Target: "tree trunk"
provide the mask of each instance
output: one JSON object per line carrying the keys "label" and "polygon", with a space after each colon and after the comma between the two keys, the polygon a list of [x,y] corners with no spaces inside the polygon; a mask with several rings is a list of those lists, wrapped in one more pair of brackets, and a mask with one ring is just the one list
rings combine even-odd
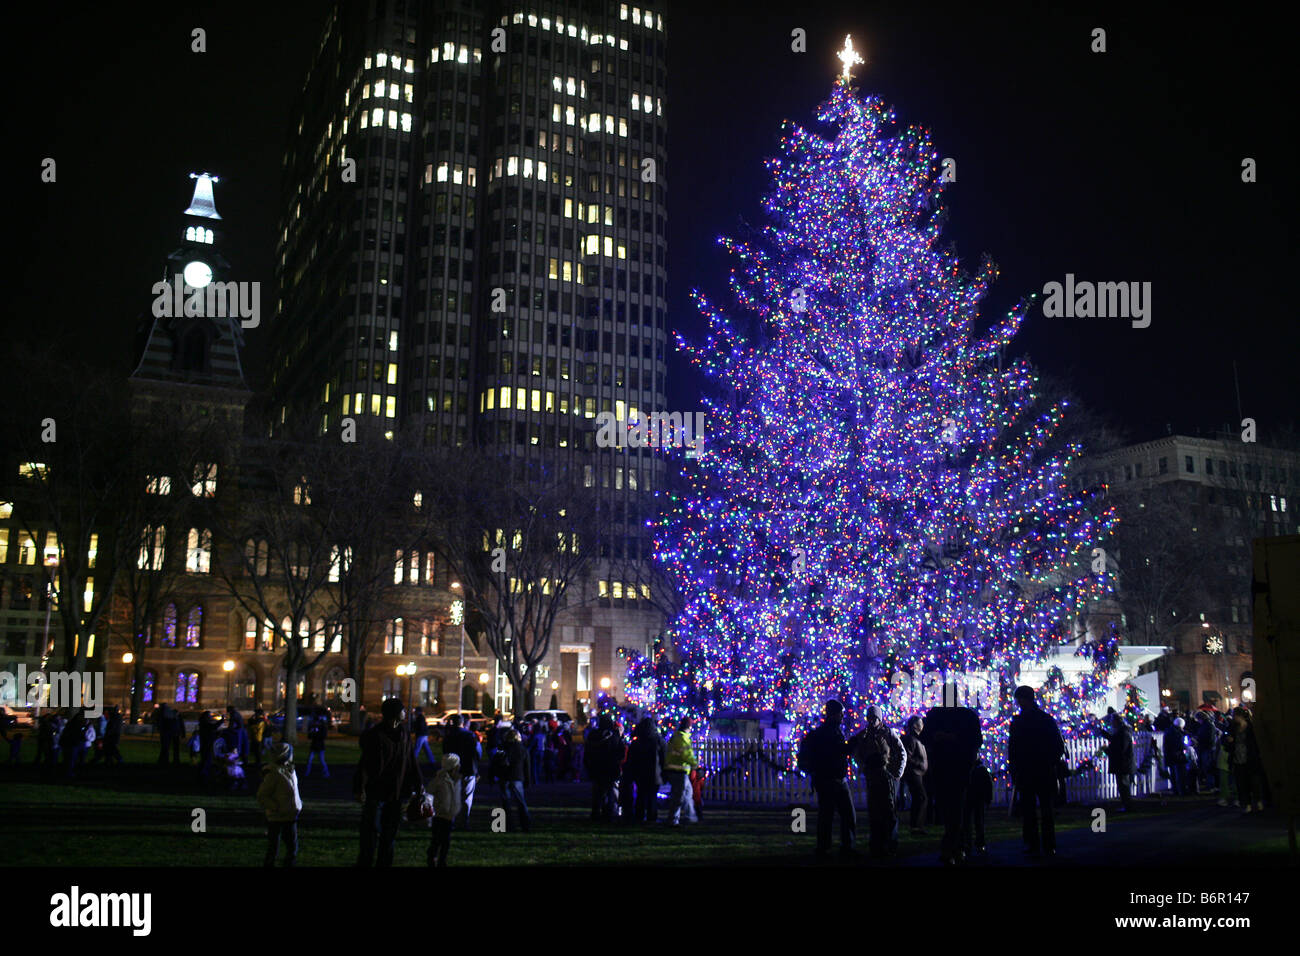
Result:
{"label": "tree trunk", "polygon": [[354,673],[352,676],[356,683],[355,688],[354,698],[350,705],[350,724],[349,733],[358,735],[363,731],[362,706],[362,690],[364,683],[365,664],[363,659],[353,669]]}
{"label": "tree trunk", "polygon": [[134,657],[133,670],[133,677],[130,704],[130,722],[133,726],[139,721],[143,690],[144,674],[145,669],[143,655],[137,652]]}
{"label": "tree trunk", "polygon": [[282,742],[295,746],[297,742],[296,725],[298,706],[296,685],[299,668],[299,662],[300,653],[294,641],[294,645],[285,655],[285,700],[284,705],[285,717],[282,729]]}

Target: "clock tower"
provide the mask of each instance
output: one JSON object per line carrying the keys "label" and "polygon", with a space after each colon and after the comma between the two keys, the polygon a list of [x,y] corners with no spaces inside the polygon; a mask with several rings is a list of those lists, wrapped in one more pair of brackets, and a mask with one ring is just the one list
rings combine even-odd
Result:
{"label": "clock tower", "polygon": [[[244,341],[240,318],[219,315],[187,314],[188,309],[171,307],[172,292],[167,292],[162,310],[156,306],[142,324],[135,371],[131,376],[132,386],[157,398],[160,390],[186,402],[210,402],[242,409],[248,397],[240,356]],[[221,251],[222,219],[215,206],[214,187],[220,178],[207,172],[189,174],[194,183],[193,196],[178,226],[180,244],[166,258],[162,280],[169,290],[174,290],[176,300],[208,289],[214,283],[226,282],[232,267]],[[175,392],[174,386],[186,386],[183,397]]]}

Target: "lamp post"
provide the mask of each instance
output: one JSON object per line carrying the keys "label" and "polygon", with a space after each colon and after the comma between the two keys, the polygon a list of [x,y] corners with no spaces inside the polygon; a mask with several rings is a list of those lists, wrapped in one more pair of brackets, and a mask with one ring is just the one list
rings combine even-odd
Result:
{"label": "lamp post", "polygon": [[134,660],[134,656],[132,652],[128,651],[123,654],[122,661],[125,667],[124,696],[124,704],[123,711],[127,714],[129,720],[130,710],[130,701],[133,689],[132,672],[131,666]]}
{"label": "lamp post", "polygon": [[[48,664],[51,650],[49,634],[51,612],[54,599],[54,575],[59,563],[58,547],[47,545],[43,555],[43,562],[46,572],[47,591],[46,600],[46,611],[44,623],[43,651],[41,659],[41,671],[44,672]],[[35,715],[39,718],[42,694],[38,693],[35,709]],[[24,699],[27,691],[24,687]],[[42,686],[48,687],[48,683]]]}
{"label": "lamp post", "polygon": [[235,667],[235,661],[227,659],[223,663],[222,668],[225,672],[227,677],[227,707],[232,707],[232,683],[233,671]]}
{"label": "lamp post", "polygon": [[[464,656],[465,631],[464,624],[464,602],[457,597],[450,605],[450,618],[453,624],[459,625],[460,631],[460,647],[459,651],[457,711],[463,710],[463,688],[465,675]],[[459,582],[451,582],[451,588],[459,590],[460,586]]]}

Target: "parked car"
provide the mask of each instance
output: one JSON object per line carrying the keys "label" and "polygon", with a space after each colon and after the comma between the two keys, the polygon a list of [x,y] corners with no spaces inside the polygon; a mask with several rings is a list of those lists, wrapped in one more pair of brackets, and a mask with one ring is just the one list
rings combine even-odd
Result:
{"label": "parked car", "polygon": [[[305,705],[300,707],[297,714],[296,723],[298,733],[305,734],[315,718],[319,716],[324,716],[331,731],[337,728],[336,719],[329,707],[314,707]],[[286,715],[283,708],[267,716],[267,728],[277,734],[282,732]]]}
{"label": "parked car", "polygon": [[0,722],[7,730],[11,728],[18,729],[34,727],[35,721],[32,708],[16,708],[4,704],[0,714]]}
{"label": "parked car", "polygon": [[545,710],[534,710],[526,712],[522,718],[522,722],[526,723],[535,720],[544,722],[548,722],[553,719],[562,724],[572,720],[571,716],[565,711],[556,709],[547,709]]}
{"label": "parked car", "polygon": [[432,718],[432,722],[443,725],[447,719],[454,715],[463,713],[469,722],[469,727],[482,741],[485,737],[486,733],[492,722],[488,716],[479,711],[470,711],[450,710]]}

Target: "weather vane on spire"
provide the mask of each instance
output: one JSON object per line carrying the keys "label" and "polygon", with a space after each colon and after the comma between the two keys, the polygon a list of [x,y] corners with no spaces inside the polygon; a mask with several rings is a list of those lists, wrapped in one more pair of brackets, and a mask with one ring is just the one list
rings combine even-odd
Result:
{"label": "weather vane on spire", "polygon": [[846,35],[845,46],[837,55],[843,64],[842,78],[847,84],[852,78],[851,71],[852,67],[865,62],[853,47],[851,35]]}

